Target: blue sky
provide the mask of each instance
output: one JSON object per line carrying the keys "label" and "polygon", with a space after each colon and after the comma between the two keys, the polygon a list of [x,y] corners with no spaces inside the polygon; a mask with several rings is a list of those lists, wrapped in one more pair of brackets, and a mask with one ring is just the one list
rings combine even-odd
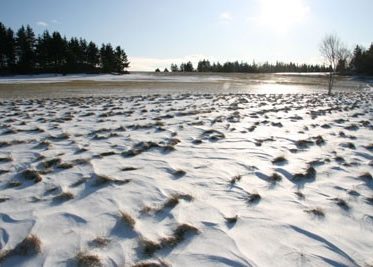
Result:
{"label": "blue sky", "polygon": [[113,45],[121,45],[126,51],[132,64],[131,70],[152,70],[156,67],[166,67],[172,62],[178,63],[190,59],[194,62],[204,58],[214,61],[239,60],[251,62],[280,61],[306,63],[321,63],[318,48],[321,39],[328,33],[336,33],[349,48],[353,48],[357,43],[368,47],[373,40],[373,0],[190,0],[186,1],[164,0],[62,0],[0,0],[0,21],[14,30],[24,24],[30,24],[38,35],[46,29],[50,31],[56,30],[69,37],[76,36],[92,40],[99,44],[110,41]]}

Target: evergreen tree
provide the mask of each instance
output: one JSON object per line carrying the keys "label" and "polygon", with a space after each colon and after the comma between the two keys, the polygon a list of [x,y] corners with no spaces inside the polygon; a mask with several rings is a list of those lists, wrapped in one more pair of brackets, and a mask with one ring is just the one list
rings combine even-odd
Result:
{"label": "evergreen tree", "polygon": [[25,28],[23,25],[17,32],[16,37],[16,50],[17,64],[17,68],[20,73],[32,73],[34,69],[35,63],[35,35],[33,31],[29,25]]}
{"label": "evergreen tree", "polygon": [[91,42],[88,44],[87,51],[87,63],[90,67],[90,68],[94,70],[98,65],[100,61],[99,60],[99,50],[95,43]]}
{"label": "evergreen tree", "polygon": [[47,30],[36,38],[34,33],[30,26],[25,27],[23,26],[18,30],[15,37],[12,30],[6,28],[4,24],[0,23],[0,74],[46,72],[67,73],[92,72],[111,72],[124,73],[124,69],[128,68],[130,63],[124,50],[119,45],[114,50],[110,44],[105,45],[99,50],[94,42],[88,42],[82,38],[80,39],[73,37],[69,41],[58,32],[53,32],[51,35]]}
{"label": "evergreen tree", "polygon": [[178,66],[176,65],[178,64],[171,64],[171,67],[170,68],[172,72],[178,72],[179,70]]}
{"label": "evergreen tree", "polygon": [[4,73],[12,71],[14,69],[15,61],[15,40],[13,31],[9,28],[7,29],[0,21],[0,72],[4,72]]}

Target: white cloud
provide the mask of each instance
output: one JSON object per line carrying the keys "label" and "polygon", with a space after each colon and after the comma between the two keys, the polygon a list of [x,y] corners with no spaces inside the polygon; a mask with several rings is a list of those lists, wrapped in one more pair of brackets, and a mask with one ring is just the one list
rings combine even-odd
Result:
{"label": "white cloud", "polygon": [[209,58],[209,57],[199,54],[195,54],[193,55],[188,55],[183,57],[175,58],[158,58],[136,57],[131,57],[129,58],[130,64],[130,70],[133,71],[153,71],[157,68],[158,68],[163,71],[166,67],[169,71],[170,69],[170,65],[173,63],[178,65],[183,62],[185,63],[189,61],[191,61],[192,62],[194,67],[196,68],[199,60],[205,59]]}
{"label": "white cloud", "polygon": [[227,23],[232,21],[233,17],[231,13],[229,12],[224,12],[222,13],[221,13],[219,17],[220,21]]}
{"label": "white cloud", "polygon": [[39,26],[44,27],[48,27],[49,24],[46,22],[42,21],[38,21],[36,24]]}

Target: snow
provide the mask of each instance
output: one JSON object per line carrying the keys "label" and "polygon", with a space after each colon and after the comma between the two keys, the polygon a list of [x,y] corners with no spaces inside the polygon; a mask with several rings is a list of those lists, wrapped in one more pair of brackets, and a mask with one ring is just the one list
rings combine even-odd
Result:
{"label": "snow", "polygon": [[[322,94],[177,94],[126,96],[69,97],[54,99],[2,99],[0,107],[0,260],[1,266],[76,266],[79,252],[96,255],[103,266],[129,266],[145,262],[177,266],[360,266],[373,263],[372,250],[373,239],[372,178],[361,174],[368,173],[373,174],[372,130],[373,96],[370,92],[353,92],[329,96]],[[26,256],[14,249],[30,234],[41,240],[41,252]],[[39,182],[29,180],[21,173],[28,169],[37,170],[43,179]],[[173,243],[167,243],[165,238],[177,237],[176,229],[183,224],[190,225],[186,232]],[[152,253],[145,253],[145,239],[163,245]],[[136,221],[133,227],[120,214],[124,211]],[[99,236],[110,241],[100,247],[93,242]],[[287,161],[274,164],[271,160],[283,155]],[[301,176],[311,165],[317,173]],[[257,192],[261,198],[250,202],[250,196]],[[270,180],[273,173],[280,175],[281,181]],[[65,79],[65,77],[46,77],[41,79]],[[54,163],[46,162],[52,159],[60,159]],[[67,199],[63,192],[73,194]],[[345,200],[346,207],[337,200]],[[94,76],[105,80],[107,76]],[[237,216],[237,221],[227,220]],[[310,141],[303,144],[299,140]]]}

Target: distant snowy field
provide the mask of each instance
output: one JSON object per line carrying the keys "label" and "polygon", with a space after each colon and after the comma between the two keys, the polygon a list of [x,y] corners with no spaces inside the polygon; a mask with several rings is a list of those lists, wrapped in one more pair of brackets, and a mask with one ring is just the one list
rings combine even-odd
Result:
{"label": "distant snowy field", "polygon": [[81,81],[112,81],[116,82],[125,81],[174,81],[183,82],[204,81],[215,80],[213,79],[225,80],[230,79],[217,75],[202,76],[196,75],[195,76],[191,75],[186,76],[184,75],[173,75],[150,73],[131,73],[123,75],[101,74],[89,74],[69,75],[51,74],[29,75],[22,75],[8,76],[0,77],[0,83],[4,84],[11,83],[53,83],[58,82]]}

